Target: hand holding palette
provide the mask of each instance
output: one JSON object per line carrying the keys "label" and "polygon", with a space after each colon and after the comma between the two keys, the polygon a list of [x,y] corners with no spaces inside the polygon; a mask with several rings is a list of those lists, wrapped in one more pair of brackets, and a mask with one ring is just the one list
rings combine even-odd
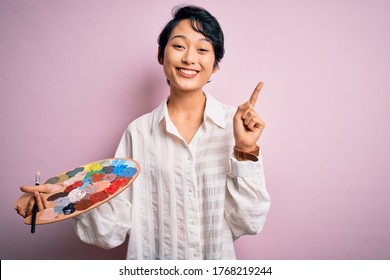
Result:
{"label": "hand holding palette", "polygon": [[[51,193],[43,193],[43,199],[47,200],[46,209],[38,212],[36,216],[36,224],[46,224],[55,222],[74,217],[98,206],[113,198],[127,188],[136,178],[140,171],[140,166],[136,161],[126,158],[113,158],[94,162],[74,169],[51,178],[47,180],[44,184],[56,184]],[[25,209],[29,200],[34,195],[26,192],[15,203]],[[31,215],[24,219],[25,224],[31,224]]]}

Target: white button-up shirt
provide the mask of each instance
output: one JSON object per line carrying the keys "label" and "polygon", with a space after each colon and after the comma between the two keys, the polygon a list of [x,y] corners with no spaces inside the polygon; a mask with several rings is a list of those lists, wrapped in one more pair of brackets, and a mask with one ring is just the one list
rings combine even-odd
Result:
{"label": "white button-up shirt", "polygon": [[131,158],[139,162],[142,171],[130,187],[108,202],[86,213],[75,218],[75,231],[82,241],[105,248],[111,248],[122,244],[129,234],[127,259],[235,259],[233,240],[245,234],[257,234],[263,227],[270,205],[270,198],[266,189],[261,155],[258,162],[236,160],[232,153],[234,145],[233,128],[233,119],[236,109],[220,103],[212,97],[207,95],[204,121],[189,144],[184,141],[169,117],[166,100],[153,111],[133,121],[123,134],[115,156]]}

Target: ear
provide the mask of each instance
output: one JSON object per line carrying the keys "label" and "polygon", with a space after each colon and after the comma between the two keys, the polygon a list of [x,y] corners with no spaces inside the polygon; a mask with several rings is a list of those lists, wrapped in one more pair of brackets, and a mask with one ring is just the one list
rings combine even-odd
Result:
{"label": "ear", "polygon": [[160,46],[158,46],[158,50],[157,57],[160,65],[163,65],[163,59],[159,57],[160,50]]}

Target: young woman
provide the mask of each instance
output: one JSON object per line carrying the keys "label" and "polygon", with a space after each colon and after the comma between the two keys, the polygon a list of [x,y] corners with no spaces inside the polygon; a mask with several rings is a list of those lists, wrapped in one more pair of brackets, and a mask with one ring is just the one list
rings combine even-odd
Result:
{"label": "young woman", "polygon": [[[203,91],[203,87],[217,70],[224,53],[224,37],[218,21],[206,10],[193,6],[186,6],[177,9],[172,20],[168,22],[159,37],[158,61],[162,66],[170,88],[169,97],[153,111],[133,121],[124,132],[115,156],[132,158],[138,161],[141,167],[141,173],[131,186],[112,200],[75,218],[75,231],[82,241],[105,248],[112,248],[123,243],[129,234],[127,259],[235,259],[233,241],[244,234],[257,234],[263,227],[270,205],[270,200],[265,184],[262,161],[257,144],[265,124],[253,108],[263,83],[258,85],[248,101],[237,108],[224,105]],[[45,191],[46,185],[37,187],[22,187],[23,191],[36,193],[38,207],[43,210],[44,203],[36,191]],[[33,202],[27,208],[27,213],[18,208],[18,213],[24,216],[31,213]]]}

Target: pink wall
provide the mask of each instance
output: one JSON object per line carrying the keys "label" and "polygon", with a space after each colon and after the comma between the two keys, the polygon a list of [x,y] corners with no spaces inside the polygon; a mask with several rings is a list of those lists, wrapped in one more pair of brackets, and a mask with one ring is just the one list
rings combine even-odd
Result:
{"label": "pink wall", "polygon": [[[261,143],[265,162],[268,188],[273,200],[268,220],[262,233],[253,237],[245,237],[236,242],[238,257],[242,259],[390,259],[390,171],[390,138],[389,127],[390,87],[388,76],[390,72],[390,2],[384,0],[262,1],[191,1],[210,10],[219,20],[226,34],[226,56],[207,90],[221,101],[236,106],[248,97],[259,79],[265,82],[257,107],[267,124]],[[108,251],[81,243],[74,234],[71,221],[38,227],[34,236],[13,209],[13,203],[20,196],[19,185],[32,184],[37,168],[45,178],[89,162],[112,156],[123,131],[130,121],[154,108],[168,93],[163,72],[156,59],[156,39],[177,1],[36,1],[1,0],[0,5],[0,139],[2,191],[0,209],[1,222],[0,259],[124,259],[125,246]]]}

